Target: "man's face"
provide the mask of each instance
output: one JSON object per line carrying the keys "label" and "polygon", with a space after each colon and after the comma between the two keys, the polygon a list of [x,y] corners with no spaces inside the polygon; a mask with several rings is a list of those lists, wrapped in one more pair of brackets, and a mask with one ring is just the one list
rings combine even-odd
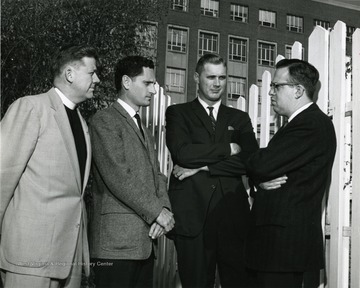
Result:
{"label": "man's face", "polygon": [[212,105],[220,99],[226,87],[227,76],[226,75],[226,67],[222,64],[214,64],[208,63],[204,65],[204,68],[200,74],[195,73],[194,78],[199,87],[199,97],[207,103],[207,104]]}
{"label": "man's face", "polygon": [[133,107],[135,111],[138,111],[140,107],[145,106],[150,106],[152,96],[156,93],[155,84],[156,82],[153,68],[143,67],[143,73],[130,79],[128,85],[128,92],[126,96],[128,104]]}
{"label": "man's face", "polygon": [[76,99],[72,99],[76,103],[80,103],[88,99],[92,98],[94,93],[95,87],[100,81],[96,73],[97,69],[96,65],[96,61],[94,58],[84,57],[82,60],[73,65],[73,83],[72,87],[75,92],[74,94]]}
{"label": "man's face", "polygon": [[271,104],[275,112],[280,115],[289,117],[291,115],[293,107],[293,103],[295,98],[296,89],[296,85],[292,85],[292,83],[289,79],[289,75],[288,68],[280,68],[276,70],[272,82],[272,86],[268,94],[271,96]]}

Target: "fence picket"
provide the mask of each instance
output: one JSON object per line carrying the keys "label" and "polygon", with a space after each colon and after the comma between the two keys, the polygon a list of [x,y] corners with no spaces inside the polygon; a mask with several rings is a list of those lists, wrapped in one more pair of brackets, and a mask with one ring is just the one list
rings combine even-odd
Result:
{"label": "fence picket", "polygon": [[256,138],[258,134],[258,128],[257,130],[258,122],[258,115],[259,95],[259,91],[258,86],[254,85],[251,85],[249,93],[249,111],[248,113],[250,117],[253,127],[255,135]]}
{"label": "fence picket", "polygon": [[344,183],[344,177],[343,173],[344,169],[345,121],[344,122],[345,112],[345,44],[346,27],[345,23],[338,21],[335,25],[333,31],[330,32],[330,41],[329,70],[329,89],[330,105],[333,112],[333,122],[337,138],[337,151],[335,157],[332,173],[332,177],[329,198],[330,220],[330,256],[329,279],[329,283],[331,283],[331,288],[343,288],[343,280],[349,275],[344,275],[344,253],[345,245],[342,233],[345,226],[344,220],[345,208],[345,199],[343,191]]}
{"label": "fence picket", "polygon": [[261,98],[261,118],[260,131],[261,129],[260,138],[260,147],[266,147],[268,142],[269,142],[270,136],[270,98],[268,94],[270,89],[271,77],[271,76],[270,72],[266,71],[265,71],[262,76]]}
{"label": "fence picket", "polygon": [[303,52],[302,45],[300,42],[296,41],[295,41],[292,47],[291,54],[291,58],[294,59],[300,59],[301,61]]}
{"label": "fence picket", "polygon": [[360,175],[360,80],[360,29],[358,29],[353,33],[352,56],[352,69],[353,83],[352,90],[353,94],[352,101],[353,102],[352,109],[352,133],[353,137],[352,156],[353,161],[352,164],[352,192],[352,218],[351,225],[352,223],[351,234],[351,287],[360,287],[360,178],[353,175]]}
{"label": "fence picket", "polygon": [[329,65],[328,61],[329,57],[329,31],[320,26],[316,26],[309,38],[308,53],[308,61],[315,66],[318,70],[320,74],[319,83],[320,81],[320,91],[319,89],[317,104],[324,113],[328,114],[329,100],[329,91],[328,87],[329,83]]}

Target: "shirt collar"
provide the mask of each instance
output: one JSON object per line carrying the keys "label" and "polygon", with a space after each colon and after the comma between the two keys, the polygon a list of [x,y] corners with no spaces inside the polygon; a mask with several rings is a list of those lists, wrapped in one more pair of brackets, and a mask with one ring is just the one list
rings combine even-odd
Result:
{"label": "shirt collar", "polygon": [[308,103],[298,109],[288,118],[288,122],[289,122],[293,119],[299,114],[313,104],[313,102],[309,102],[311,103]]}
{"label": "shirt collar", "polygon": [[214,118],[217,119],[217,115],[219,110],[219,108],[221,104],[221,99],[217,100],[219,101],[217,102],[213,105],[209,105],[203,100],[199,97],[198,98],[198,99],[200,103],[204,108],[208,115],[209,113],[209,109],[206,108],[209,107],[209,106],[214,108],[213,111]]}
{"label": "shirt collar", "polygon": [[65,96],[59,89],[55,87],[56,88],[54,88],[57,93],[61,99],[64,105],[68,108],[72,110],[75,110],[76,106],[76,104],[74,103]]}
{"label": "shirt collar", "polygon": [[128,104],[124,101],[119,98],[118,97],[117,101],[127,112],[131,117],[134,117],[137,112]]}

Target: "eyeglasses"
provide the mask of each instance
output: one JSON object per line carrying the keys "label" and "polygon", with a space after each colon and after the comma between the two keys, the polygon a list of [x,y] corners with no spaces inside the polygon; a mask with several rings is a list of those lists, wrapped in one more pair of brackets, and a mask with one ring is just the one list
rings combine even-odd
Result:
{"label": "eyeglasses", "polygon": [[286,86],[295,86],[300,84],[296,83],[271,83],[270,85],[270,89],[274,89],[278,90],[279,87]]}

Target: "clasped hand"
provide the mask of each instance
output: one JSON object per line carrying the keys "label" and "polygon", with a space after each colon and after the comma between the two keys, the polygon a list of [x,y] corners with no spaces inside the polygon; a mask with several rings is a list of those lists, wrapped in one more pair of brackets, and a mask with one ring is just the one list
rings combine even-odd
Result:
{"label": "clasped hand", "polygon": [[160,238],[159,237],[172,230],[175,224],[175,220],[174,219],[173,214],[171,211],[164,207],[154,223],[153,223],[150,228],[149,235],[152,239]]}

